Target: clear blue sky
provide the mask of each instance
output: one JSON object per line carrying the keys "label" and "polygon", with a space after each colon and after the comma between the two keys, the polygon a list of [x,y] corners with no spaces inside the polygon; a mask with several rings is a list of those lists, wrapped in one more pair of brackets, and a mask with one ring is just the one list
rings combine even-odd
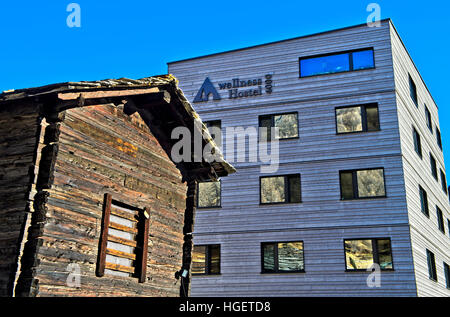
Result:
{"label": "clear blue sky", "polygon": [[[233,0],[185,1],[174,0],[170,1],[129,0],[125,1],[85,0],[54,0],[26,1],[2,1],[0,8],[0,59],[1,63],[0,80],[0,91],[37,86],[57,82],[91,80],[123,77],[138,78],[167,73],[166,62],[299,36],[364,23],[368,15],[366,8],[369,3],[376,2],[381,6],[381,18],[391,18],[439,107],[441,128],[445,158],[450,158],[450,141],[450,96],[448,87],[450,68],[449,18],[450,6],[449,1],[365,1],[359,0],[331,1],[237,1]],[[69,28],[66,24],[66,6],[73,1],[81,6],[81,28]]]}

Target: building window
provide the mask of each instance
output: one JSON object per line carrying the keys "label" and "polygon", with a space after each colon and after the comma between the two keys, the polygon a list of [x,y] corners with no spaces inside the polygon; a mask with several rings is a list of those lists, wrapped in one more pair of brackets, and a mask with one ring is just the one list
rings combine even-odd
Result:
{"label": "building window", "polygon": [[97,271],[97,276],[101,277],[103,274],[127,277],[137,277],[141,283],[145,282],[146,278],[149,226],[149,219],[148,208],[143,209],[128,205],[118,201],[114,200],[110,194],[105,194],[103,210],[102,227],[98,256]]}
{"label": "building window", "polygon": [[198,201],[197,208],[221,207],[221,181],[207,181],[203,182],[198,182]]}
{"label": "building window", "polygon": [[433,253],[427,249],[426,252],[427,256],[427,260],[429,277],[430,279],[436,281],[437,283],[437,275],[435,262],[435,258],[434,253]]}
{"label": "building window", "polygon": [[192,275],[211,275],[220,274],[220,245],[197,245],[199,246],[194,246],[192,256]]}
{"label": "building window", "polygon": [[418,103],[417,92],[416,86],[411,76],[409,74],[409,79],[410,95],[412,99],[416,106],[417,107],[418,107]]}
{"label": "building window", "polygon": [[450,219],[447,219],[447,224],[449,236],[450,238]]}
{"label": "building window", "polygon": [[444,262],[443,264],[444,268],[444,273],[446,281],[446,288],[449,289],[450,289],[450,268],[448,264]]}
{"label": "building window", "polygon": [[[264,115],[259,117],[259,128],[260,141],[270,141],[276,139],[287,139],[298,138],[298,113],[284,113],[286,114]],[[278,136],[274,134],[275,130],[271,128],[276,128],[278,131]]]}
{"label": "building window", "polygon": [[438,180],[437,167],[436,161],[433,155],[430,152],[430,160],[431,172],[433,176],[436,180]]}
{"label": "building window", "polygon": [[413,126],[413,136],[414,148],[416,152],[419,156],[421,158],[422,158],[422,154],[421,139],[419,134],[415,128]]}
{"label": "building window", "polygon": [[432,124],[432,122],[431,114],[427,106],[425,104],[424,108],[425,106],[425,113],[427,126],[432,134],[433,131]]}
{"label": "building window", "polygon": [[419,184],[419,189],[421,205],[421,209],[422,213],[424,213],[428,218],[429,216],[429,211],[428,202],[427,193]]}
{"label": "building window", "polygon": [[443,169],[440,169],[440,173],[442,189],[446,194],[448,193],[447,190],[448,190],[447,188],[446,177],[443,171],[441,170]]}
{"label": "building window", "polygon": [[300,241],[296,242],[287,242],[263,243],[261,244],[262,262],[262,273],[281,273],[304,272],[304,257],[303,242]]}
{"label": "building window", "polygon": [[365,132],[370,131],[376,131],[380,130],[378,110],[378,104],[370,104],[368,105],[355,106],[347,107],[340,107],[335,109],[336,115],[336,125],[337,133]]}
{"label": "building window", "polygon": [[352,199],[382,197],[386,197],[384,177],[384,168],[377,168],[375,169],[340,171],[341,200]]}
{"label": "building window", "polygon": [[393,270],[393,262],[392,257],[391,242],[389,238],[382,238],[378,239],[352,239],[344,240],[346,266],[346,270],[349,271],[366,270],[372,266],[375,263],[379,265],[381,270]]}
{"label": "building window", "polygon": [[301,189],[300,174],[295,174],[291,175],[271,176],[260,177],[260,204],[281,203],[297,203],[301,202]]}
{"label": "building window", "polygon": [[374,53],[372,48],[369,49],[365,49],[354,51],[337,53],[307,57],[302,57],[299,59],[300,77],[306,77],[326,74],[330,74],[344,72],[375,68],[374,57]]}
{"label": "building window", "polygon": [[436,127],[435,130],[436,128],[436,135],[437,143],[440,149],[442,150],[442,143],[440,130]]}
{"label": "building window", "polygon": [[216,144],[219,148],[222,148],[222,140],[221,125],[221,121],[219,120],[215,120],[213,121],[205,121],[204,123],[208,129],[208,131],[211,136]]}
{"label": "building window", "polygon": [[441,209],[437,206],[436,205],[437,218],[438,224],[438,228],[441,232],[445,234],[445,230],[443,214]]}

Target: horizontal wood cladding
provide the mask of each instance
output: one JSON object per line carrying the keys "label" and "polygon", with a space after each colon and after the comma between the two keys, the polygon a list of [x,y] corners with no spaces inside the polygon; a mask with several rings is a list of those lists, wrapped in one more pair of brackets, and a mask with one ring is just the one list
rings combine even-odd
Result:
{"label": "horizontal wood cladding", "polygon": [[[258,230],[280,230],[296,228],[314,228],[321,227],[399,224],[408,225],[407,206],[405,196],[401,160],[399,156],[389,157],[353,158],[336,161],[327,161],[281,164],[277,173],[281,175],[297,173],[301,175],[302,202],[273,205],[260,205],[259,200],[259,167],[241,168],[239,172],[222,180],[222,208],[202,208],[196,212],[195,234],[211,234],[223,232],[240,232]],[[384,167],[386,194],[386,198],[372,198],[342,201],[340,197],[339,170],[373,168]]]}
{"label": "horizontal wood cladding", "polygon": [[[46,203],[46,215],[41,234],[38,239],[40,243],[33,268],[33,279],[37,281],[36,296],[179,296],[179,285],[175,284],[174,274],[182,266],[184,213],[186,206],[186,184],[181,182],[181,175],[138,114],[126,116],[121,108],[109,105],[70,109],[66,111],[64,120],[60,124],[60,131],[57,156],[54,163],[53,178]],[[140,208],[149,207],[149,238],[146,267],[146,280],[141,284],[137,278],[106,275],[97,278],[95,274],[101,228],[103,197],[105,193],[110,193],[115,200]],[[67,265],[71,263],[79,265],[81,274],[80,287],[69,287],[66,281],[69,273]],[[108,240],[133,246],[136,242],[119,237],[110,236]],[[134,259],[134,255],[122,253],[107,248],[106,253]],[[124,229],[111,221],[110,228]],[[120,211],[112,208],[111,214],[119,215]]]}
{"label": "horizontal wood cladding", "polygon": [[[396,226],[375,227],[369,226],[346,228],[322,228],[296,229],[277,231],[261,231],[226,234],[196,235],[193,244],[220,244],[221,256],[221,274],[213,276],[195,276],[192,283],[191,290],[192,296],[332,296],[415,296],[414,268],[410,254],[409,229],[407,224]],[[369,288],[366,283],[370,272],[345,272],[345,266],[344,239],[377,238],[391,238],[394,271],[381,271],[381,288]],[[261,242],[303,241],[305,272],[285,274],[281,273],[261,274]]]}
{"label": "horizontal wood cladding", "polygon": [[35,109],[24,104],[22,108],[12,109],[6,108],[0,108],[0,227],[0,296],[11,296],[13,292],[13,286],[18,263],[18,258],[21,248],[21,242],[25,225],[32,208],[30,198],[31,185],[37,172],[36,159],[37,146],[40,141],[40,128],[38,114],[34,112]]}
{"label": "horizontal wood cladding", "polygon": [[[273,175],[281,175],[299,173],[301,177],[302,202],[276,205],[259,205],[259,176],[270,175],[261,173],[262,162],[236,162],[236,158],[227,157],[227,147],[223,148],[225,157],[239,172],[222,180],[221,208],[203,208],[197,211],[193,244],[221,244],[221,276],[194,277],[192,283],[193,296],[397,296],[417,296],[411,246],[403,160],[391,42],[391,23],[386,19],[379,27],[371,28],[365,25],[246,49],[169,64],[169,72],[176,76],[187,98],[192,101],[207,76],[221,95],[222,99],[192,104],[204,121],[221,120],[222,129],[239,127],[258,127],[258,117],[262,115],[298,112],[298,139],[279,140],[279,168]],[[343,239],[388,237],[392,239],[395,271],[382,273],[382,287],[377,290],[366,286],[367,273],[345,272]],[[346,51],[373,47],[376,68],[357,71],[299,78],[299,58],[309,56]],[[268,241],[303,241],[305,248],[305,274],[260,274],[260,243]],[[340,199],[339,170],[384,168],[386,197],[344,201]],[[378,103],[380,131],[343,134],[336,134],[336,107]],[[266,73],[272,75],[272,93],[243,98],[229,99],[227,90],[219,89],[219,83],[229,82],[234,78],[244,79],[263,78]]]}
{"label": "horizontal wood cladding", "polygon": [[[202,102],[193,104],[196,110],[203,115],[207,112],[213,112],[234,109],[247,109],[252,106],[259,106],[271,103],[281,104],[292,101],[304,101],[373,93],[382,90],[393,90],[394,86],[392,70],[392,61],[390,53],[389,32],[389,25],[384,22],[380,28],[370,28],[363,26],[315,36],[266,45],[249,49],[170,64],[168,71],[176,76],[187,98],[192,102],[206,77],[210,78],[215,87],[220,83],[231,81],[234,77],[242,80],[261,78],[266,74],[271,74],[273,90],[272,94],[263,94],[255,97],[228,99],[228,90],[217,90],[223,98],[219,101]],[[373,46],[375,57],[375,69],[305,78],[299,78],[299,57],[358,49]]]}
{"label": "horizontal wood cladding", "polygon": [[[411,227],[412,254],[414,261],[418,296],[450,296],[450,292],[446,287],[443,266],[443,262],[450,263],[450,239],[447,221],[450,217],[450,207],[447,195],[442,189],[440,176],[437,180],[432,176],[430,164],[430,153],[436,158],[438,173],[441,168],[445,173],[445,166],[443,154],[436,141],[436,127],[440,130],[438,108],[426,87],[395,30],[391,28],[391,35],[396,92],[396,99],[399,122],[399,127],[408,211],[409,222]],[[437,282],[430,280],[428,276],[428,269],[426,253],[426,248],[434,253],[436,258],[436,266],[438,278]],[[419,191],[419,185],[427,192],[429,212],[429,218],[422,213]],[[422,158],[415,152],[412,133],[413,126],[420,135],[422,153]],[[438,223],[436,211],[436,206],[441,209],[444,217],[445,234],[438,229]],[[418,105],[414,103],[410,95],[409,77],[410,75],[416,86]],[[431,113],[432,131],[428,128],[426,121],[425,104]]]}

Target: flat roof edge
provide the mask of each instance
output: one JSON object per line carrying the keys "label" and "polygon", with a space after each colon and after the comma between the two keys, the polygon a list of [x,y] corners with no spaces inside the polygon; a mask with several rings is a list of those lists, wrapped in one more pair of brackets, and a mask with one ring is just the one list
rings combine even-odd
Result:
{"label": "flat roof edge", "polygon": [[[213,53],[184,59],[168,62],[165,64],[169,65],[182,62],[199,59],[209,57],[215,56],[228,53],[236,52],[253,48],[261,47],[269,45],[281,43],[289,41],[294,40],[310,37],[336,32],[359,27],[366,25],[368,23],[361,23],[361,24],[344,27],[336,29],[309,34],[291,38],[265,43],[234,49]],[[391,21],[392,22],[390,18],[386,18],[379,21],[384,22]]]}
{"label": "flat roof edge", "polygon": [[433,102],[438,109],[439,109],[438,105],[433,96],[421,74],[417,66],[411,56],[399,33],[396,28],[392,20],[390,20],[390,25],[391,25],[399,40],[405,50],[407,55],[411,61],[415,69],[425,88],[433,101]]}

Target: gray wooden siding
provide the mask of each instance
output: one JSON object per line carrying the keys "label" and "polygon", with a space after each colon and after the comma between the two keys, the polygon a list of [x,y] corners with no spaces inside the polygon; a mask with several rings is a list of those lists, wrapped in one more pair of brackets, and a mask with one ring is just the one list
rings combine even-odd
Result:
{"label": "gray wooden siding", "polygon": [[[312,296],[344,295],[355,296],[416,295],[402,159],[392,61],[389,22],[383,22],[380,28],[357,27],[324,34],[186,61],[169,64],[169,72],[175,75],[188,99],[192,101],[207,76],[216,85],[234,78],[249,79],[259,78],[269,73],[273,75],[273,94],[230,100],[222,90],[222,100],[192,104],[204,120],[220,119],[223,127],[258,126],[258,115],[297,111],[299,116],[299,139],[280,141],[280,166],[278,174],[301,173],[303,203],[259,206],[259,163],[247,163],[232,162],[239,172],[222,180],[222,208],[198,209],[196,216],[194,244],[221,244],[221,260],[222,274],[218,276],[193,277],[192,295],[241,296]],[[343,238],[373,238],[389,236],[392,240],[395,271],[382,273],[382,287],[376,290],[366,286],[367,273],[345,273]],[[299,78],[298,57],[356,49],[374,47],[376,69],[304,78]],[[302,240],[305,246],[306,274],[260,274],[260,242]],[[339,170],[384,167],[387,197],[340,202]],[[378,101],[381,130],[376,132],[336,135],[334,107]]]}
{"label": "gray wooden siding", "polygon": [[[403,166],[405,177],[406,195],[408,206],[408,215],[411,228],[411,235],[417,287],[419,296],[450,296],[450,290],[446,289],[443,262],[450,263],[450,246],[449,229],[446,219],[450,219],[450,212],[448,196],[442,191],[440,175],[436,181],[431,173],[429,152],[431,152],[437,161],[438,175],[440,169],[445,170],[443,153],[437,144],[435,126],[439,127],[438,109],[403,45],[395,29],[391,27],[391,36],[393,55],[393,60],[400,131],[401,147],[403,158]],[[426,255],[426,248],[435,253],[438,281],[434,282],[428,278],[428,269]],[[418,186],[420,185],[425,189],[428,195],[429,211],[429,219],[422,213]],[[412,125],[416,128],[421,137],[422,151],[422,160],[415,151],[412,135]],[[410,97],[408,74],[410,74],[416,85],[418,98],[418,108]],[[436,204],[442,211],[444,216],[445,234],[438,230],[436,210]],[[424,104],[426,104],[431,114],[433,125],[433,133],[427,128]]]}
{"label": "gray wooden siding", "polygon": [[[272,230],[252,232],[242,232],[219,234],[196,234],[195,239],[198,244],[213,243],[221,244],[221,274],[217,276],[194,276],[191,292],[191,296],[329,296],[415,296],[416,292],[412,265],[410,259],[410,247],[408,226],[368,226],[366,227],[342,227],[311,229]],[[369,274],[365,272],[345,272],[345,256],[343,248],[343,239],[360,238],[365,237],[391,237],[395,271],[381,271],[381,288],[369,288],[366,283]],[[261,242],[272,241],[304,241],[305,273],[295,273],[261,274]]]}

